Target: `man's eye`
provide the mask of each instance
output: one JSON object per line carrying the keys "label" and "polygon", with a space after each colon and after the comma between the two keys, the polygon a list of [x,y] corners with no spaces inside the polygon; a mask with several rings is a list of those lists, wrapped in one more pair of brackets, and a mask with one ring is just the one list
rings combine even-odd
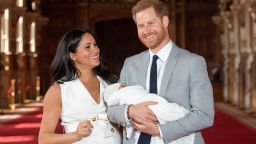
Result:
{"label": "man's eye", "polygon": [[138,25],[138,28],[143,28],[145,26],[141,25]]}

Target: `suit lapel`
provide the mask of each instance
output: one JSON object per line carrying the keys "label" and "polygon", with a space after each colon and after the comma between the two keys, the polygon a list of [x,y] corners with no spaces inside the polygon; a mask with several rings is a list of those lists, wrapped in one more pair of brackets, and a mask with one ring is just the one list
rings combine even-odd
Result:
{"label": "suit lapel", "polygon": [[161,86],[159,94],[160,95],[164,97],[165,95],[166,90],[167,86],[167,85],[171,79],[172,74],[178,59],[177,56],[179,53],[179,49],[174,43],[173,46],[168,58],[167,62],[165,66],[165,69],[163,74]]}
{"label": "suit lapel", "polygon": [[142,57],[142,58],[139,62],[139,68],[137,76],[138,74],[138,84],[144,87],[145,89],[146,87],[146,79],[148,66],[149,60],[149,53],[147,50]]}

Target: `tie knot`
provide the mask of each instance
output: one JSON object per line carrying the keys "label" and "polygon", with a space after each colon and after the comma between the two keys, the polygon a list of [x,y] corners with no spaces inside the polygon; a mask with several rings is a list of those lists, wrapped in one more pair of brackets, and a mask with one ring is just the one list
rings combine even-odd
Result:
{"label": "tie knot", "polygon": [[159,57],[157,55],[153,55],[153,62],[156,62]]}

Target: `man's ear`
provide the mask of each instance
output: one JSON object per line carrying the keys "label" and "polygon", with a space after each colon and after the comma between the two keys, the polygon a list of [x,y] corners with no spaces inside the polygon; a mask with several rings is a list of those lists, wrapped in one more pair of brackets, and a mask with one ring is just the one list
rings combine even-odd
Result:
{"label": "man's ear", "polygon": [[162,20],[164,26],[167,27],[168,27],[169,23],[169,19],[168,16],[164,16]]}

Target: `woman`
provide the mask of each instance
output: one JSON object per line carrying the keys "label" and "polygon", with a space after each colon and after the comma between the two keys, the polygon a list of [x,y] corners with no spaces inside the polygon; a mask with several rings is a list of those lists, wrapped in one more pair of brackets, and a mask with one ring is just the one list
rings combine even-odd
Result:
{"label": "woman", "polygon": [[[55,143],[62,144],[66,143],[85,144],[121,144],[120,135],[116,128],[112,126],[107,119],[106,114],[106,106],[103,100],[103,93],[104,89],[109,83],[113,82],[115,77],[105,70],[103,68],[100,64],[100,49],[93,33],[85,29],[75,29],[66,33],[62,38],[59,43],[57,51],[51,66],[52,76],[55,83],[50,87],[45,96],[44,101],[44,107],[43,114],[39,136],[39,144],[47,143],[45,144]],[[64,126],[65,134],[58,134],[54,132],[58,123],[59,119],[61,119],[61,124]]]}

